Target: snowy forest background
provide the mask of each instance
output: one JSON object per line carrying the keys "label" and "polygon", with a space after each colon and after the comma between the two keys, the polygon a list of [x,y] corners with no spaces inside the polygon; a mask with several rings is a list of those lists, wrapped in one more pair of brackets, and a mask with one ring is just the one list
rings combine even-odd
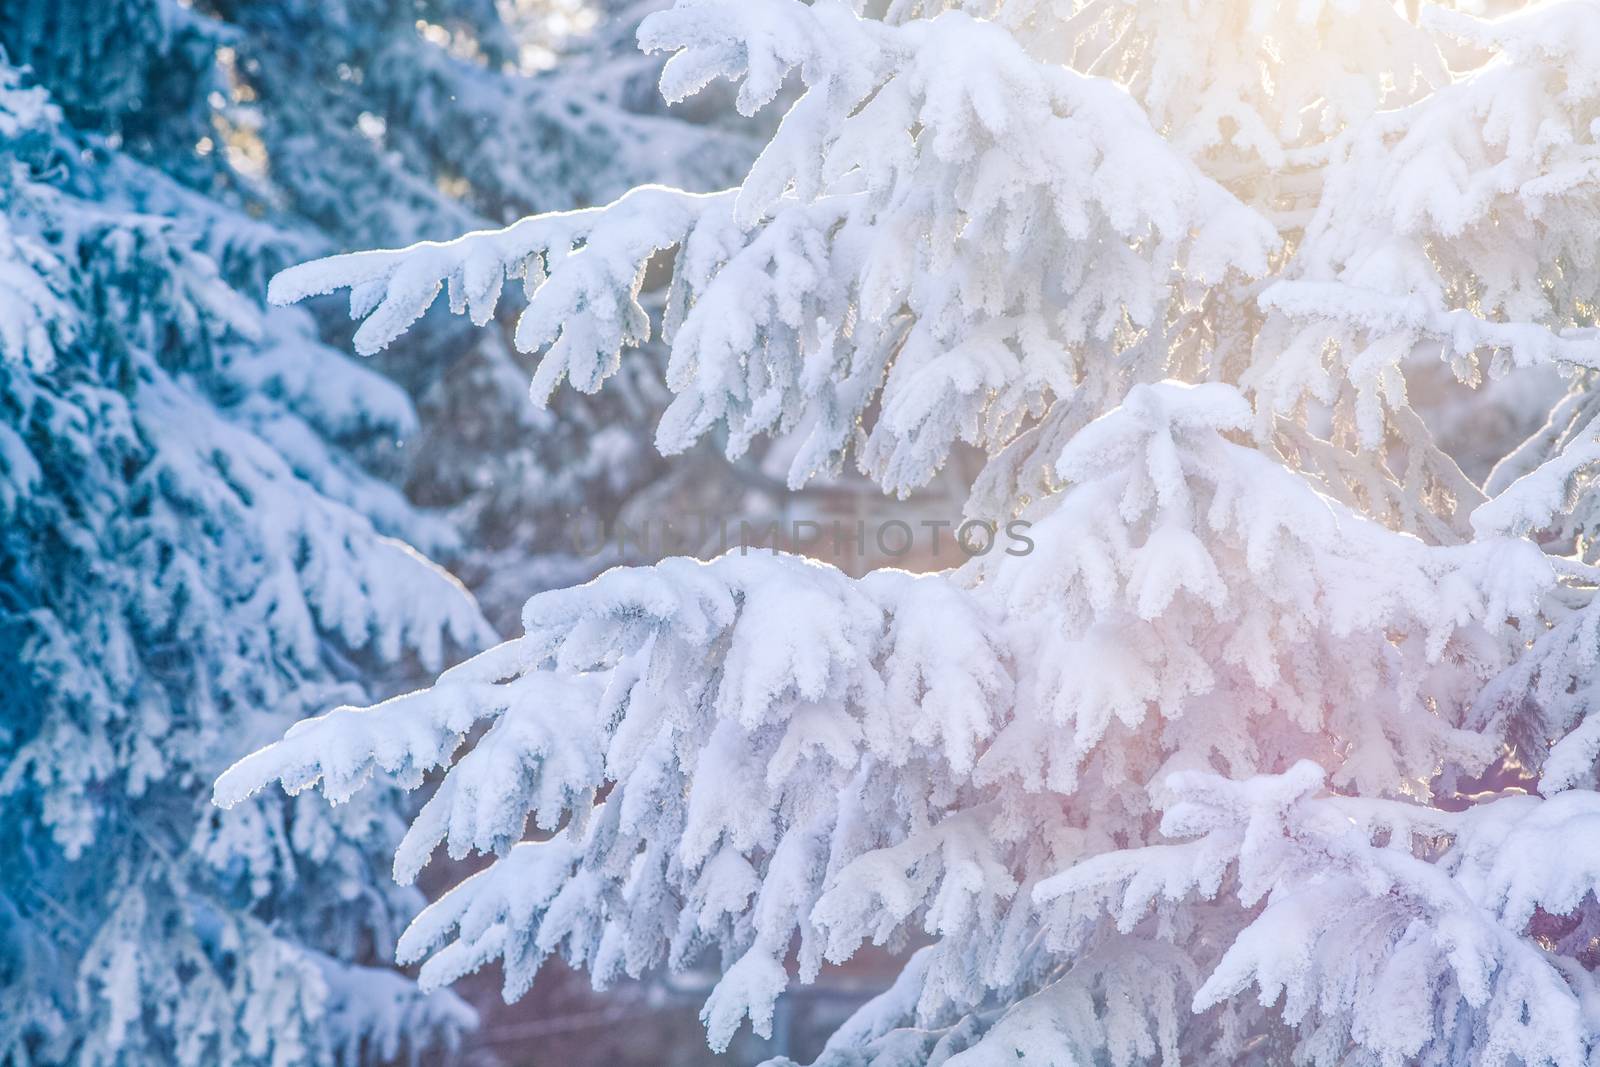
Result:
{"label": "snowy forest background", "polygon": [[[1592,700],[1600,654],[1600,2],[1171,0],[0,0],[0,1064],[816,1063],[823,1067],[1160,1064],[1589,1067],[1600,1060],[1600,718]],[[880,542],[685,560],[624,539],[579,551],[572,520],[628,525],[702,517],[1022,527],[1027,551],[888,554]]]}

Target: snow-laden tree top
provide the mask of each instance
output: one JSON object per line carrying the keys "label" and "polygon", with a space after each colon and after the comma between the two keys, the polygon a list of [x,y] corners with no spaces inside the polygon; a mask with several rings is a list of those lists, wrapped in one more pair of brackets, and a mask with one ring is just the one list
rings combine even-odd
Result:
{"label": "snow-laden tree top", "polygon": [[[1583,843],[1600,814],[1588,681],[1600,655],[1594,553],[1600,207],[1600,3],[1561,0],[1489,19],[1375,3],[990,2],[686,0],[642,24],[643,46],[676,52],[662,78],[669,99],[728,78],[747,112],[803,87],[743,183],[710,196],[645,186],[602,208],[538,216],[441,244],[332,257],[277,276],[278,301],[349,288],[362,352],[398,338],[445,289],[453,309],[485,322],[511,279],[528,300],[515,339],[541,356],[533,394],[599,389],[649,328],[637,298],[648,270],[671,254],[669,407],[656,440],[675,451],[722,425],[735,454],[759,434],[803,433],[792,485],[854,458],[891,493],[925,483],[963,440],[992,456],[967,508],[977,518],[1030,520],[1031,553],[989,555],[946,575],[873,574],[860,581],[790,558],[675,560],[529,600],[525,635],[446,673],[431,690],[305,722],[217,782],[224,805],[276,780],[345,800],[379,771],[412,786],[448,767],[397,856],[397,876],[411,880],[437,846],[498,857],[423,913],[399,946],[436,983],[502,960],[510,997],[554,951],[605,981],[721,951],[725,975],[704,1009],[713,1046],[724,1046],[746,1016],[763,1031],[781,990],[871,941],[918,949],[897,984],[834,1035],[823,1064],[1026,1063],[1588,1064],[1600,1051],[1598,862]],[[1433,437],[1436,412],[1554,367],[1570,384],[1537,434],[1470,440],[1501,463],[1480,486]]]}

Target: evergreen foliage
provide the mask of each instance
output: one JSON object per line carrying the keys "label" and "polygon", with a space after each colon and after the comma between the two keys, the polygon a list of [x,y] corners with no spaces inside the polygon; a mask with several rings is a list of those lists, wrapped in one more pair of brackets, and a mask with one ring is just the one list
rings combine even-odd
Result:
{"label": "evergreen foliage", "polygon": [[18,1063],[362,1063],[453,1040],[474,1017],[454,996],[425,996],[387,966],[399,921],[421,898],[386,881],[382,858],[403,827],[401,797],[381,789],[342,812],[274,798],[219,816],[205,806],[201,786],[240,751],[328,700],[359,698],[482,644],[490,633],[466,591],[410,546],[441,546],[453,535],[362,466],[362,441],[414,431],[414,410],[400,389],[319,342],[304,312],[262,309],[219,269],[218,262],[269,270],[295,247],[274,230],[205,199],[96,136],[75,133],[48,95],[5,65],[0,74],[0,472],[0,648],[8,682],[0,741],[0,852],[0,1060]]}
{"label": "evergreen foliage", "polygon": [[[787,557],[668,561],[530,599],[521,636],[443,674],[433,687],[372,708],[338,707],[229,769],[215,795],[233,805],[273,780],[347,801],[378,777],[408,786],[445,772],[398,852],[397,875],[412,879],[438,845],[495,859],[416,918],[399,947],[433,988],[498,959],[513,998],[551,953],[588,969],[598,984],[719,951],[724,973],[702,1016],[717,1048],[748,1018],[762,1032],[782,991],[863,944],[923,941],[897,984],[833,1036],[824,1065],[1085,1063],[1584,1065],[1600,1050],[1593,949],[1600,870],[1587,847],[1600,742],[1588,699],[1597,652],[1593,512],[1600,224],[1600,5],[1548,0],[1493,18],[1374,2],[931,0],[685,0],[641,24],[641,44],[671,54],[661,89],[672,100],[726,79],[746,114],[777,103],[784,117],[742,182],[719,193],[644,185],[601,207],[527,216],[497,231],[302,264],[273,279],[277,302],[348,289],[360,352],[395,342],[446,292],[451,310],[488,323],[509,282],[525,299],[513,342],[538,357],[534,394],[599,388],[653,332],[638,295],[653,263],[669,253],[667,406],[656,435],[667,452],[719,434],[733,456],[764,435],[797,435],[792,485],[855,461],[891,493],[926,484],[960,441],[991,455],[968,506],[974,516],[1026,516],[1036,548],[923,578],[883,571],[859,580]],[[1461,412],[1410,391],[1431,364],[1495,404],[1505,379],[1565,375],[1542,430],[1472,440],[1493,473],[1470,478],[1434,435],[1428,416]]]}

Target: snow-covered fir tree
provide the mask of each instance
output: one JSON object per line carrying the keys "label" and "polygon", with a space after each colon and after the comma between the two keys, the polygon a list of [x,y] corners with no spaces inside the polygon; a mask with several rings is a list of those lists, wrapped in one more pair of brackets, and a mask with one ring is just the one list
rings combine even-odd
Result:
{"label": "snow-covered fir tree", "polygon": [[[204,27],[174,3],[164,8],[173,56],[132,33],[119,41],[121,64],[85,54],[76,99],[69,71],[58,71],[73,118],[26,74],[0,60],[0,660],[5,679],[0,731],[0,1061],[9,1064],[351,1064],[381,1061],[453,1043],[474,1015],[454,994],[424,994],[392,965],[392,944],[422,897],[387,878],[387,856],[404,831],[405,796],[383,789],[340,811],[278,797],[219,814],[206,800],[208,782],[234,758],[330,700],[368,699],[487,643],[491,633],[465,590],[411,547],[446,548],[454,534],[370,470],[371,441],[414,432],[416,413],[399,387],[319,342],[308,314],[264,307],[248,293],[304,247],[289,234],[224,206],[139,160],[162,137],[187,138],[184,84],[197,68],[181,61]],[[131,100],[143,101],[118,136],[75,126]],[[71,41],[73,5],[57,5],[43,29]],[[113,30],[128,31],[120,9],[99,12]],[[0,22],[44,11],[7,4]]]}
{"label": "snow-covered fir tree", "polygon": [[[234,805],[274,780],[345,803],[383,779],[411,787],[444,770],[395,857],[399,881],[411,882],[438,847],[495,858],[416,918],[398,946],[431,988],[499,960],[510,998],[556,953],[605,982],[719,953],[724,976],[703,1009],[711,1045],[771,1024],[776,997],[869,941],[914,950],[899,981],[835,1033],[820,1064],[1591,1064],[1600,1053],[1597,723],[1589,713],[1600,640],[1595,551],[1600,274],[1600,3],[1550,0],[1491,17],[1381,2],[930,0],[684,0],[640,26],[644,48],[672,53],[661,86],[671,100],[727,79],[746,114],[782,100],[783,121],[740,184],[712,194],[643,186],[602,207],[526,217],[501,230],[296,266],[273,280],[280,303],[347,288],[361,352],[394,342],[438,299],[486,324],[510,281],[524,296],[514,343],[539,357],[533,392],[594,391],[625,367],[650,326],[637,297],[653,261],[671,254],[665,452],[720,432],[734,455],[764,435],[794,435],[793,485],[854,461],[891,493],[924,485],[962,442],[991,455],[967,505],[973,520],[1028,520],[1032,551],[993,551],[945,574],[873,573],[861,580],[786,556],[670,560],[529,600],[524,635],[446,672],[432,687],[373,707],[338,706],[238,764],[217,782],[217,801]],[[1409,378],[1436,364],[1489,406],[1528,376],[1560,371],[1566,388],[1531,438],[1474,440],[1475,480],[1437,439],[1427,416],[1461,411],[1410,396]]]}

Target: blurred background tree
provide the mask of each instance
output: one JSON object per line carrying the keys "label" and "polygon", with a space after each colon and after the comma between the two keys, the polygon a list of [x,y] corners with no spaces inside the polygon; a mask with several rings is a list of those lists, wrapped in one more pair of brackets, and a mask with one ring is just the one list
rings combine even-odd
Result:
{"label": "blurred background tree", "polygon": [[27,74],[0,63],[0,620],[6,690],[0,732],[0,1062],[24,1064],[360,1063],[455,1044],[474,1016],[459,997],[424,997],[388,964],[396,932],[421,896],[390,889],[385,854],[404,827],[402,799],[392,792],[332,814],[295,801],[253,805],[220,820],[206,808],[204,782],[245,743],[328,701],[383,694],[485,642],[492,633],[465,589],[409,546],[443,550],[456,541],[448,524],[414,509],[382,475],[371,442],[416,432],[416,412],[400,387],[319,343],[310,316],[261,309],[258,279],[294,245],[293,236],[198,191],[122,148],[128,141],[78,127]]}

